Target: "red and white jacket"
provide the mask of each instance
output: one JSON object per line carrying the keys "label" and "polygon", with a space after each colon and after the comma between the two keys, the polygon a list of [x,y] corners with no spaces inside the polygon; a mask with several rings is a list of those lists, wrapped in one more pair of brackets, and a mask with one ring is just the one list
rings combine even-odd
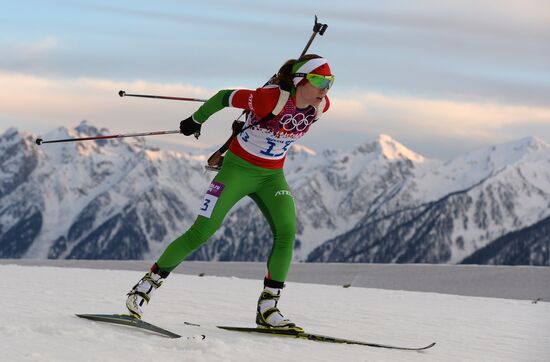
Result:
{"label": "red and white jacket", "polygon": [[245,130],[236,137],[229,146],[230,151],[248,162],[261,167],[273,169],[278,169],[283,167],[286,154],[293,143],[305,135],[316,120],[329,109],[330,103],[326,95],[318,108],[311,106],[302,109],[296,108],[295,97],[288,97],[287,101],[273,119],[257,123],[262,119],[272,113],[280,100],[281,91],[279,87],[275,85],[251,90],[234,90],[229,96],[229,106],[244,109],[250,111],[244,126]]}

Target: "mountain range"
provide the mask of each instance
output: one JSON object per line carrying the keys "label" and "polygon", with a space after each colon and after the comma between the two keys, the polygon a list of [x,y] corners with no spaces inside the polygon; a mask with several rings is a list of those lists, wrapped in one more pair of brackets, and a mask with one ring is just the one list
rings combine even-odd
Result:
{"label": "mountain range", "polygon": [[[414,152],[387,135],[380,135],[376,140],[359,145],[350,151],[328,150],[317,152],[299,145],[292,146],[285,164],[285,172],[296,202],[298,219],[294,261],[319,262],[418,263],[460,263],[526,265],[550,265],[550,146],[537,138],[530,137],[477,150],[446,161],[428,159]],[[35,145],[36,135],[10,128],[0,136],[0,258],[97,259],[155,259],[169,243],[192,224],[214,173],[204,171],[205,155],[162,150],[148,145],[144,138],[131,138]],[[191,260],[262,261],[269,257],[272,236],[269,226],[253,202],[244,198],[236,205],[212,239],[190,256]],[[44,135],[45,139],[85,137],[109,134],[107,129],[100,129],[84,121],[73,129],[61,127]]]}

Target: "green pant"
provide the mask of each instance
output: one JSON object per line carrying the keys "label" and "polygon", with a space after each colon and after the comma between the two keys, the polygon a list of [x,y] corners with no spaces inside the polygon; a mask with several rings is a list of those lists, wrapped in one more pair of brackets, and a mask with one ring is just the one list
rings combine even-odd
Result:
{"label": "green pant", "polygon": [[280,282],[285,281],[292,258],[296,228],[296,212],[293,198],[291,194],[282,169],[273,170],[255,166],[228,151],[221,169],[211,184],[206,194],[198,216],[194,223],[187,231],[168,246],[157,262],[160,270],[169,272],[176,268],[185,258],[209,239],[221,225],[225,216],[235,204],[245,196],[250,196],[258,206],[268,221],[274,236],[274,240],[267,265],[268,271],[268,279]]}

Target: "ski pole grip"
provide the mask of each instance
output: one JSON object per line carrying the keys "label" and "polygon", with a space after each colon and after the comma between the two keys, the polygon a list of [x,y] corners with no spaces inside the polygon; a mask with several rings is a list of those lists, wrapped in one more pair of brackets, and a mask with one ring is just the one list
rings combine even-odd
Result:
{"label": "ski pole grip", "polygon": [[37,145],[41,145],[43,141],[41,138],[37,138],[35,142],[36,142]]}
{"label": "ski pole grip", "polygon": [[126,91],[120,90],[118,93],[120,97],[124,97],[126,93],[124,92]]}

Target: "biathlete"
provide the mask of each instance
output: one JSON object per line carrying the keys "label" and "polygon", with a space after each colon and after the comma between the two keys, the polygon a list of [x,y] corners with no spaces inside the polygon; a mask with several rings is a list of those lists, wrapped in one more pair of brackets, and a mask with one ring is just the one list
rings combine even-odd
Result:
{"label": "biathlete", "polygon": [[289,60],[282,66],[270,85],[254,90],[221,90],[206,102],[191,116],[180,123],[181,132],[188,136],[200,131],[201,125],[212,115],[225,107],[241,108],[249,112],[242,131],[231,142],[220,170],[208,188],[194,224],[182,235],[173,241],[145,275],[129,292],[126,305],[131,314],[137,318],[142,318],[142,307],[150,301],[151,295],[186,257],[208,240],[221,225],[225,216],[236,203],[246,195],[252,198],[268,221],[273,233],[273,245],[267,264],[267,274],[264,279],[264,286],[257,304],[256,322],[258,327],[303,330],[290,320],[284,317],[277,306],[292,259],[296,229],[296,212],[293,197],[285,178],[283,168],[286,153],[294,142],[306,134],[314,122],[330,108],[327,93],[333,84],[334,78],[326,59],[315,54],[309,54],[297,59]]}

